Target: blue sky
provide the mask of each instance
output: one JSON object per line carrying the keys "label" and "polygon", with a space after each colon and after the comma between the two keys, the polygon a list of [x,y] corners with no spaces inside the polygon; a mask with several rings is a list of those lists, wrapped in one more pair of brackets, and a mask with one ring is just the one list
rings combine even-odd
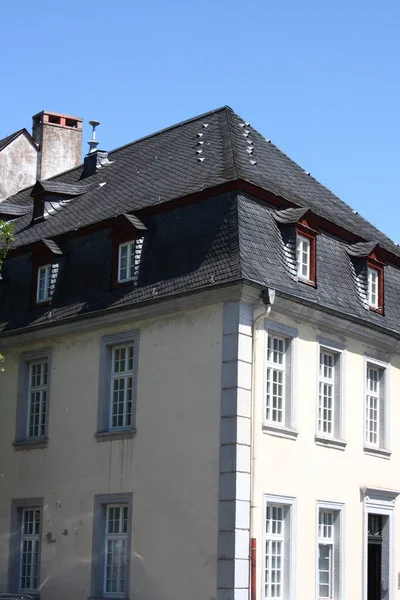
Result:
{"label": "blue sky", "polygon": [[[86,121],[94,118],[101,121],[98,136],[102,148],[111,149],[167,126],[220,106],[228,104],[303,167],[396,241],[400,242],[400,192],[397,179],[400,157],[400,4],[397,0],[212,0],[72,0],[65,2],[38,0],[14,0],[2,3],[0,11],[2,27],[2,57],[0,63],[2,79],[0,138],[24,126],[30,131],[32,115],[44,109],[80,116]],[[85,141],[91,136],[87,125],[84,132]]]}

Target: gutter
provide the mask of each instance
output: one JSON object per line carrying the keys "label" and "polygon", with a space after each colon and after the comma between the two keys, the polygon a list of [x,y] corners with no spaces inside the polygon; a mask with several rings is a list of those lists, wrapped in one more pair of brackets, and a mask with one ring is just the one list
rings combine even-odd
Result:
{"label": "gutter", "polygon": [[[257,592],[256,569],[256,541],[255,520],[254,515],[257,507],[255,497],[255,469],[257,457],[255,451],[255,437],[256,433],[255,429],[256,417],[256,365],[257,337],[259,323],[268,318],[272,309],[275,298],[275,290],[268,288],[262,290],[262,297],[265,307],[261,314],[254,319],[253,325],[252,364],[251,408],[251,431],[250,454],[250,462],[251,466],[250,471],[251,485],[250,494],[250,600],[256,600]],[[261,331],[264,332],[264,327]]]}

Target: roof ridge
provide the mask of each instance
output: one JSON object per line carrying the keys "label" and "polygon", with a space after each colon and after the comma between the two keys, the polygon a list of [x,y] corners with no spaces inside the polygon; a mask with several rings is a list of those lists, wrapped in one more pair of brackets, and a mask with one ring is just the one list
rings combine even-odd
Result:
{"label": "roof ridge", "polygon": [[227,109],[232,110],[228,105],[225,105],[220,107],[182,121],[175,124],[159,130],[155,132],[142,137],[109,151],[109,154],[119,151],[125,148],[130,146],[152,138],[171,130],[175,129],[181,126],[191,123],[222,111],[226,111]]}
{"label": "roof ridge", "polygon": [[229,134],[229,143],[231,151],[233,165],[235,174],[237,178],[239,177],[234,148],[233,146],[232,135],[232,131],[230,119],[231,114],[232,110],[230,107],[225,107],[230,110],[225,110],[225,115],[226,117]]}

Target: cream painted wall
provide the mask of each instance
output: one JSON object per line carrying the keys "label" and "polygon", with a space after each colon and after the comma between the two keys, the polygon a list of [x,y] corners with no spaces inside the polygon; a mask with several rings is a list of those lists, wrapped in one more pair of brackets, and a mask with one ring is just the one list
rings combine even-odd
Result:
{"label": "cream painted wall", "polygon": [[[392,453],[390,460],[366,455],[363,450],[364,414],[364,353],[380,357],[373,345],[373,336],[370,345],[293,320],[280,314],[273,308],[269,319],[299,329],[296,358],[297,378],[294,385],[296,392],[298,438],[294,440],[275,436],[264,432],[262,426],[264,403],[263,378],[264,371],[265,335],[260,330],[257,335],[256,366],[254,448],[254,502],[252,534],[257,540],[257,598],[264,598],[262,586],[264,551],[263,547],[264,517],[264,494],[272,494],[295,497],[297,501],[296,540],[296,599],[315,599],[316,505],[317,500],[345,503],[345,597],[362,599],[363,504],[360,487],[366,486],[400,490],[400,437],[396,428],[400,420],[400,361],[399,356],[385,357],[390,360],[390,446]],[[344,414],[346,447],[344,451],[316,445],[314,438],[316,430],[317,374],[318,356],[317,335],[346,344]],[[397,573],[400,569],[400,552],[395,559],[395,585],[397,591]],[[400,518],[396,520],[396,546],[400,541]]]}
{"label": "cream painted wall", "polygon": [[[19,352],[35,349],[25,346],[7,354],[5,373],[1,373],[0,404],[2,419],[0,426],[0,592],[7,582],[10,503],[12,498],[43,496],[45,505],[42,549],[41,600],[87,599],[90,595],[93,502],[95,494],[133,492],[133,521],[130,599],[135,600],[212,600],[216,594],[221,363],[222,308],[222,304],[156,319],[48,340],[39,347],[53,346],[53,366],[51,390],[48,449],[14,451],[12,444],[14,439]],[[101,442],[96,441],[100,339],[103,335],[140,328],[137,406],[137,433],[135,439]]]}

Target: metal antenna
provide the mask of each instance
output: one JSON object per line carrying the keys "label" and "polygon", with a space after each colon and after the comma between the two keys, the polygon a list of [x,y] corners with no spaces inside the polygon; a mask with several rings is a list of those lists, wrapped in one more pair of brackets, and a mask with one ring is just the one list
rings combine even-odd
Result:
{"label": "metal antenna", "polygon": [[97,150],[98,141],[96,138],[96,128],[100,123],[101,122],[94,120],[92,120],[88,122],[90,123],[88,124],[92,126],[92,136],[91,140],[88,142],[89,148],[89,155]]}

